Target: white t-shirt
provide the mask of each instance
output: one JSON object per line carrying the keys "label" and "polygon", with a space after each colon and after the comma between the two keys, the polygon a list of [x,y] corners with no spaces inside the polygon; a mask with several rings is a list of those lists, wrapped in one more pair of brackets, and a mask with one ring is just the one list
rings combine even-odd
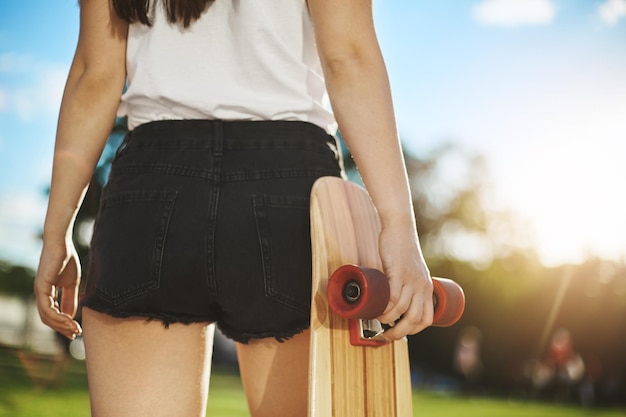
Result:
{"label": "white t-shirt", "polygon": [[305,0],[215,0],[202,16],[187,29],[180,25],[168,23],[160,0],[152,10],[153,27],[137,24],[130,24],[127,47],[128,89],[122,97],[118,115],[127,115],[130,130],[143,123],[156,120],[177,119],[267,120],[296,120],[312,122],[333,134],[336,128],[336,123],[328,104],[324,80],[315,44],[314,35]]}

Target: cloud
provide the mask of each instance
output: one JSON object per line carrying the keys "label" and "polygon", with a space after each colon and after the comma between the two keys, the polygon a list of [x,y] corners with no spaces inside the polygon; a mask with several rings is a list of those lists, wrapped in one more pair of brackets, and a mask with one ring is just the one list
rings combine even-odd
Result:
{"label": "cloud", "polygon": [[36,266],[41,246],[41,242],[38,236],[42,227],[46,209],[46,195],[30,192],[12,193],[0,194],[0,259],[6,260],[12,263],[32,267]]}
{"label": "cloud", "polygon": [[626,0],[607,0],[598,6],[598,13],[603,22],[611,26],[616,25],[621,19],[626,17]]}
{"label": "cloud", "polygon": [[530,25],[544,25],[552,22],[556,14],[556,8],[551,0],[484,0],[475,6],[473,11],[474,17],[477,21],[485,25],[508,27],[516,27]]}
{"label": "cloud", "polygon": [[0,90],[0,112],[1,112],[7,108],[7,106],[8,96],[6,92],[2,90]]}
{"label": "cloud", "polygon": [[58,113],[67,73],[67,66],[57,63],[38,61],[28,55],[20,55],[12,53],[0,54],[0,75],[3,75],[3,81],[0,85],[0,113],[15,113],[22,121],[31,121],[38,118],[55,117]]}

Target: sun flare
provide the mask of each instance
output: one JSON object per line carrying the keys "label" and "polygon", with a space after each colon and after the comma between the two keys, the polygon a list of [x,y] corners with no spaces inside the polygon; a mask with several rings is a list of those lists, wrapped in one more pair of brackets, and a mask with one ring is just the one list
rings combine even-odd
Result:
{"label": "sun flare", "polygon": [[509,192],[514,203],[514,210],[528,218],[537,251],[547,264],[582,261],[585,257],[590,255],[608,258],[620,258],[626,254],[626,196],[623,191],[626,178],[626,166],[623,159],[626,154],[624,146],[617,143],[603,144],[588,141],[570,143],[547,147],[533,156],[523,172],[516,177],[516,183],[510,185]]}

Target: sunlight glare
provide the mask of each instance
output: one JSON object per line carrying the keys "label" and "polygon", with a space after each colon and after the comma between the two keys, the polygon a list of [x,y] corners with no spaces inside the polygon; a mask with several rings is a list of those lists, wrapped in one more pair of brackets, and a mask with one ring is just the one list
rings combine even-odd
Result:
{"label": "sunlight glare", "polygon": [[621,160],[626,153],[617,143],[606,144],[580,141],[551,146],[536,154],[528,165],[526,172],[517,176],[517,183],[511,185],[515,210],[529,219],[539,255],[546,264],[556,264],[566,262],[578,262],[591,255],[607,258],[618,258],[626,254],[626,200],[622,184],[626,176],[626,168]]}

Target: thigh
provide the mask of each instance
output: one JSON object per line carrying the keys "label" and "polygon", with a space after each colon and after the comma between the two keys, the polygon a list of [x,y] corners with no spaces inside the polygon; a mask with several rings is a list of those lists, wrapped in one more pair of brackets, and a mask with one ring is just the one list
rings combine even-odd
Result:
{"label": "thigh", "polygon": [[252,417],[303,417],[307,415],[308,395],[308,386],[309,344],[310,334],[308,330],[296,335],[287,341],[279,342],[273,338],[255,339],[246,344],[237,343],[237,350],[241,375],[250,411]]}
{"label": "thigh", "polygon": [[114,417],[205,416],[207,399],[214,326],[198,323],[188,325],[175,323],[166,328],[158,321],[148,321],[144,318],[115,318],[84,308],[83,315],[84,339],[87,357],[87,367],[92,413],[93,417]]}

